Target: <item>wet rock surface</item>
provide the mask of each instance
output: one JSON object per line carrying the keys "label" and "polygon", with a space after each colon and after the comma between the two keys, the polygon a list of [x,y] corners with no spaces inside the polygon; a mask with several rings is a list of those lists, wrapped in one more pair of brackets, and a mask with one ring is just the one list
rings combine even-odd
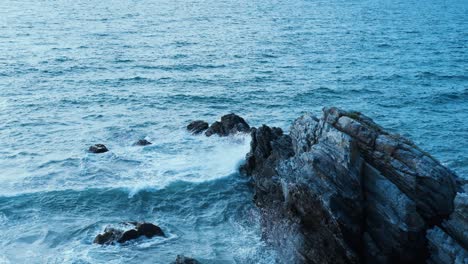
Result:
{"label": "wet rock surface", "polygon": [[188,131],[195,135],[200,134],[205,130],[205,135],[209,137],[213,135],[217,135],[223,137],[233,135],[239,133],[250,133],[251,129],[247,122],[241,117],[233,113],[222,116],[220,121],[216,121],[210,125],[206,122],[201,120],[197,120],[192,122],[186,127]]}
{"label": "wet rock surface", "polygon": [[251,151],[247,154],[245,163],[240,171],[252,177],[255,192],[254,201],[261,210],[264,239],[277,248],[284,263],[427,263],[466,263],[466,234],[467,219],[465,190],[458,185],[456,175],[428,154],[421,150],[410,140],[388,132],[361,113],[344,111],[333,107],[324,109],[321,119],[307,113],[293,122],[289,135],[284,134],[281,129],[264,126],[252,130]]}
{"label": "wet rock surface", "polygon": [[200,134],[204,131],[208,129],[209,125],[207,122],[201,120],[197,120],[192,122],[188,125],[186,126],[187,130],[193,134]]}
{"label": "wet rock surface", "polygon": [[205,133],[206,136],[218,135],[219,136],[226,136],[238,133],[246,133],[250,132],[250,127],[245,120],[241,117],[235,114],[231,113],[232,114],[225,115],[221,117],[221,121],[216,121],[209,127]]}
{"label": "wet rock surface", "polygon": [[104,233],[97,235],[93,243],[104,245],[119,243],[124,243],[128,241],[136,239],[143,236],[149,238],[156,236],[166,237],[161,228],[153,224],[149,223],[127,222],[128,223],[123,223],[123,227],[128,228],[127,230],[123,229],[108,227],[104,231]]}
{"label": "wet rock surface", "polygon": [[108,151],[109,151],[107,147],[103,144],[96,144],[94,145],[89,147],[88,151],[92,153],[96,153],[96,154],[100,153],[104,153]]}
{"label": "wet rock surface", "polygon": [[145,139],[139,139],[138,141],[134,143],[134,145],[139,146],[144,146],[151,145],[152,143]]}

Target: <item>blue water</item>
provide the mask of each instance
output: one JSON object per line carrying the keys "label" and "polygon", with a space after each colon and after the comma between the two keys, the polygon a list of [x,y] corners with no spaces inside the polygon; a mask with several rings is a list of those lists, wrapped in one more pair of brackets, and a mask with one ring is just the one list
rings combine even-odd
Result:
{"label": "blue water", "polygon": [[[234,112],[244,116],[251,125],[271,124],[288,129],[291,121],[306,110],[319,114],[321,107],[333,105],[364,112],[386,128],[409,137],[462,177],[468,177],[468,2],[464,0],[401,0],[393,1],[327,0],[267,1],[189,0],[91,1],[1,0],[0,8],[0,263],[170,263],[178,253],[189,255],[209,263],[274,263],[274,252],[261,241],[258,215],[248,183],[237,174],[237,167],[249,148],[249,138],[241,136],[230,138],[191,136],[183,129],[191,119],[203,119],[212,122],[224,114]],[[124,246],[103,247],[92,244],[93,237],[107,226],[130,220],[158,223],[169,236],[165,239],[143,239]],[[88,154],[86,148],[95,143],[105,143],[112,151],[99,155]],[[155,144],[145,147],[136,147],[131,144],[139,138],[146,138]]]}

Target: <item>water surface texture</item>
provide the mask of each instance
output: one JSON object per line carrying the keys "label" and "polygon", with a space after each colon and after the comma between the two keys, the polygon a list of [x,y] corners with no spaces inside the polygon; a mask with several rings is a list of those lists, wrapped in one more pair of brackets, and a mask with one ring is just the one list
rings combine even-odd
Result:
{"label": "water surface texture", "polygon": [[[207,263],[274,263],[274,252],[262,242],[257,211],[252,203],[252,194],[246,179],[237,174],[237,168],[249,148],[249,138],[242,136],[227,138],[191,136],[183,129],[191,119],[204,119],[212,123],[223,114],[234,112],[244,117],[253,127],[265,123],[288,129],[291,121],[307,110],[318,114],[323,106],[337,106],[363,112],[391,131],[407,136],[462,177],[468,174],[468,3],[464,0],[393,1],[323,0],[272,1],[184,0],[97,1],[41,0],[1,0],[0,8],[0,263],[170,263],[178,253],[193,256]],[[93,239],[106,226],[132,220],[158,223],[170,235],[165,239],[142,239],[125,245],[104,247],[91,244]],[[103,142],[112,151],[99,155],[87,153],[87,146]],[[139,138],[149,139],[154,144],[146,147],[131,146]]]}

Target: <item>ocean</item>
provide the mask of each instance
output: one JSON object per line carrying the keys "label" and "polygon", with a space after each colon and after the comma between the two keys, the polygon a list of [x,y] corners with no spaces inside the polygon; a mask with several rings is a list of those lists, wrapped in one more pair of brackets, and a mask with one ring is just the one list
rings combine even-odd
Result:
{"label": "ocean", "polygon": [[[462,177],[468,178],[468,4],[465,0],[429,1],[300,0],[295,1],[129,0],[114,1],[58,0],[1,0],[0,12],[0,263],[170,263],[179,254],[191,256],[205,263],[275,263],[275,252],[261,238],[259,213],[252,201],[253,194],[247,178],[237,172],[249,148],[250,136],[216,137],[193,136],[184,129],[191,120],[202,119],[211,123],[232,112],[244,117],[251,126],[266,124],[281,127],[287,132],[292,121],[306,111],[319,115],[324,105],[362,112],[390,131],[404,135]],[[104,246],[93,244],[93,238],[109,225],[116,225],[125,221],[147,221],[160,225],[168,238],[139,239],[124,245]],[[103,154],[88,153],[88,147],[97,143],[105,144],[111,151]],[[134,142],[144,137],[154,144],[145,147],[133,146]]]}

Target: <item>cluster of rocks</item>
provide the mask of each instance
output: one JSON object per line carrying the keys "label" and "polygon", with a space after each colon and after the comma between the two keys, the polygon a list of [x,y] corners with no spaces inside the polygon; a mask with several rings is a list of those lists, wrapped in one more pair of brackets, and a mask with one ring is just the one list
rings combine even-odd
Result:
{"label": "cluster of rocks", "polygon": [[[127,242],[133,240],[137,239],[141,237],[151,238],[156,237],[167,237],[163,231],[160,227],[155,225],[151,223],[141,222],[125,222],[120,224],[122,228],[106,227],[103,233],[96,236],[93,242],[94,243],[102,245],[113,245],[117,243],[122,244]],[[171,264],[199,264],[201,263],[192,258],[181,255],[177,255],[176,260]]]}
{"label": "cluster of rocks", "polygon": [[320,119],[310,114],[306,114],[294,121],[288,136],[279,128],[264,126],[252,130],[251,151],[247,154],[245,163],[240,171],[251,177],[255,191],[254,202],[261,210],[263,234],[265,240],[277,248],[283,263],[468,263],[468,246],[467,187],[462,185],[456,175],[408,139],[388,132],[361,113],[344,111],[333,107],[324,109]]}
{"label": "cluster of rocks", "polygon": [[128,241],[136,239],[143,236],[149,238],[155,237],[156,236],[165,237],[165,235],[161,228],[153,224],[149,223],[127,222],[122,225],[128,229],[126,230],[109,227],[106,227],[103,233],[96,236],[93,243],[104,245],[119,243],[124,243]]}
{"label": "cluster of rocks", "polygon": [[[91,146],[90,146],[88,150],[90,153],[94,153],[96,154],[108,152],[110,150],[103,144],[96,144]],[[135,146],[144,146],[151,145],[152,143],[145,139],[140,139],[133,144]]]}
{"label": "cluster of rocks", "polygon": [[249,133],[251,130],[250,126],[247,123],[243,118],[235,114],[231,113],[221,117],[221,121],[214,122],[211,126],[206,122],[201,120],[197,120],[192,122],[187,126],[187,130],[194,134],[200,134],[204,132],[205,135],[209,137],[213,135],[217,135],[222,137],[232,135],[238,133]]}

